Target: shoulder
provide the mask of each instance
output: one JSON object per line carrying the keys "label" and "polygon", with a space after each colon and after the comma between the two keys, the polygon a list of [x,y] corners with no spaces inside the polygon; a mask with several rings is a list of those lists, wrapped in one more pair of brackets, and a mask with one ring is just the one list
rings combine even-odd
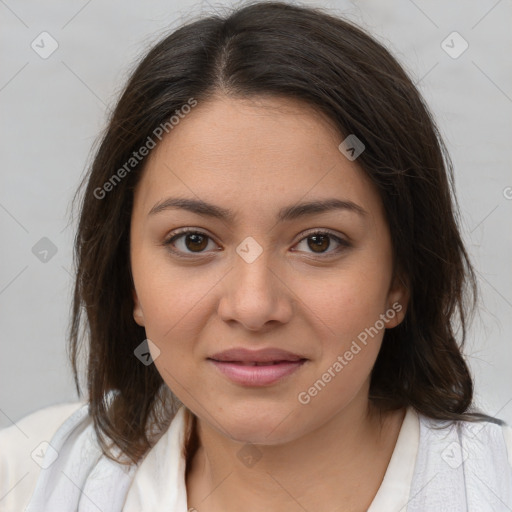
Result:
{"label": "shoulder", "polygon": [[49,442],[60,426],[75,412],[82,407],[86,402],[76,402],[59,404],[43,408],[27,415],[10,426],[0,430],[0,512],[15,510],[23,510],[27,504],[33,491],[40,472],[44,454]]}
{"label": "shoulder", "polygon": [[411,496],[418,496],[409,503],[408,512],[423,510],[454,510],[465,502],[468,510],[501,509],[504,503],[512,510],[512,428],[506,424],[502,425],[487,420],[475,421],[445,421],[428,418],[420,414],[420,442],[411,492]]}
{"label": "shoulder", "polygon": [[512,469],[512,428],[506,423],[502,425],[489,421],[481,421],[473,422],[469,421],[459,422],[459,436],[461,440],[461,444],[467,449],[466,457],[472,456],[481,459],[488,459],[493,462],[494,467],[499,471],[506,471]]}
{"label": "shoulder", "polygon": [[494,422],[485,420],[479,421],[458,421],[452,422],[448,421],[431,419],[419,414],[420,424],[424,434],[423,441],[428,444],[435,438],[441,442],[454,441],[468,449],[477,449],[490,452],[496,450],[500,451],[507,463],[512,467],[512,427],[506,423],[502,425]]}

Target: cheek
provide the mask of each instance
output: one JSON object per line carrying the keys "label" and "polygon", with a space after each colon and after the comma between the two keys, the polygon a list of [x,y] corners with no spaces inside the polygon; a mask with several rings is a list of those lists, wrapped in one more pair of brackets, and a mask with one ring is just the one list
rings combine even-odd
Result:
{"label": "cheek", "polygon": [[373,326],[385,310],[389,276],[383,264],[377,265],[366,265],[362,258],[358,260],[354,258],[347,266],[334,270],[320,280],[312,279],[297,280],[293,287],[294,291],[304,305],[304,313],[308,315],[314,323],[319,338],[327,342],[323,350],[341,349],[368,327]]}
{"label": "cheek", "polygon": [[295,395],[294,400],[302,406],[298,414],[305,420],[313,418],[320,423],[346,406],[360,393],[365,394],[371,371],[380,350],[384,331],[380,316],[384,311],[386,284],[376,272],[359,273],[355,272],[345,273],[341,272],[322,286],[305,294],[307,307],[305,311],[309,310],[315,313],[308,316],[314,324],[312,331],[317,345],[317,359]]}
{"label": "cheek", "polygon": [[172,272],[168,269],[160,273],[157,268],[148,267],[152,270],[141,275],[137,290],[143,308],[146,336],[159,348],[159,355],[154,360],[154,364],[162,377],[181,400],[187,397],[181,395],[180,390],[183,386],[188,390],[191,386],[191,376],[197,373],[194,367],[195,351],[196,346],[195,341],[199,338],[201,327],[204,323],[198,316],[201,312],[201,306],[208,288],[206,283],[196,278],[189,278],[182,272]]}
{"label": "cheek", "polygon": [[132,270],[137,294],[143,310],[146,326],[158,332],[164,329],[169,329],[183,318],[190,312],[193,314],[208,290],[212,287],[214,279],[210,272],[191,266],[179,266],[171,262],[164,249],[144,248],[139,253],[132,256]]}
{"label": "cheek", "polygon": [[[139,300],[143,309],[146,335],[158,348],[160,354],[153,360],[156,368],[166,383],[181,400],[187,402],[188,393],[200,386],[201,380],[198,376],[197,362],[204,357],[199,342],[204,336],[204,330],[209,320],[215,313],[213,297],[215,293],[215,286],[226,272],[214,266],[181,266],[173,265],[162,251],[153,251],[146,249],[133,256],[132,261],[134,280]],[[193,394],[199,396],[200,392],[196,390]],[[209,336],[210,343],[214,337]]]}
{"label": "cheek", "polygon": [[199,324],[197,320],[197,314],[200,309],[201,301],[211,286],[205,280],[194,274],[192,269],[184,269],[171,265],[162,251],[142,250],[132,256],[132,271],[137,295],[144,317],[146,335],[160,350],[160,359],[164,358],[170,350],[180,351],[180,347],[185,346]]}

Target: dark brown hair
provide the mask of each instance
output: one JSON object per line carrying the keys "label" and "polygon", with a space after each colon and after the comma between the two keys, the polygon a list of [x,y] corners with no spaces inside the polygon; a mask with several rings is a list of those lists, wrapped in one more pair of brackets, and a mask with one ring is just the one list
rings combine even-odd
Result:
{"label": "dark brown hair", "polygon": [[79,354],[84,338],[88,349],[87,385],[90,410],[101,446],[107,456],[113,443],[132,461],[139,461],[154,441],[147,429],[151,426],[156,437],[165,431],[180,403],[169,391],[154,364],[145,366],[134,355],[135,348],[146,338],[144,329],[133,321],[132,283],[129,255],[129,230],[134,190],[142,172],[145,158],[113,183],[112,178],[159,127],[192,98],[201,104],[220,93],[235,98],[266,96],[286,97],[308,103],[335,123],[342,138],[353,133],[366,145],[357,162],[379,190],[391,232],[396,272],[409,286],[410,300],[404,321],[396,328],[387,330],[371,376],[370,399],[382,412],[411,405],[419,412],[434,419],[502,422],[473,409],[473,381],[461,352],[466,334],[466,324],[475,307],[477,291],[476,279],[459,231],[458,207],[455,199],[452,164],[428,108],[409,77],[388,51],[360,28],[325,11],[276,2],[250,3],[223,16],[215,15],[189,22],[153,46],[134,70],[112,114],[85,179],[75,249],[76,277],[69,348],[79,395]]}

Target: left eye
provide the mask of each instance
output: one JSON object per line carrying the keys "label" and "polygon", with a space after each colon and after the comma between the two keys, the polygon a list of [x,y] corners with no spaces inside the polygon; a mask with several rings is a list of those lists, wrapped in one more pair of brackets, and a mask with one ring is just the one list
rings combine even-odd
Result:
{"label": "left eye", "polygon": [[[312,249],[313,253],[321,255],[336,253],[344,248],[349,246],[349,243],[345,240],[329,232],[320,231],[310,233],[299,242],[298,246],[302,243],[306,243],[307,247]],[[326,252],[331,246],[331,240],[334,240],[338,247],[332,251]]]}
{"label": "left eye", "polygon": [[[199,231],[188,230],[184,230],[172,236],[172,237],[163,243],[174,253],[180,254],[203,254],[208,246],[209,241],[214,241],[207,235]],[[313,253],[319,255],[336,253],[350,245],[347,241],[329,232],[320,231],[310,233],[299,242],[296,246],[300,246],[300,244],[306,243],[307,247],[311,249]],[[338,247],[328,252],[326,251],[332,246],[332,239]],[[177,248],[177,250],[171,249],[171,247]]]}
{"label": "left eye", "polygon": [[[183,230],[166,241],[164,245],[176,247],[176,241],[182,242],[182,246],[192,252],[190,253],[201,253],[211,239],[208,235],[198,231],[187,230]],[[182,248],[177,248],[180,250],[169,249],[174,253],[187,252]]]}

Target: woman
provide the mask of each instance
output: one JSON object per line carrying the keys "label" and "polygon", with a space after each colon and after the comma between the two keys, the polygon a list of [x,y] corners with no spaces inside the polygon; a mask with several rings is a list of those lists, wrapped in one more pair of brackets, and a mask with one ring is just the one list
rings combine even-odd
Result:
{"label": "woman", "polygon": [[[4,483],[9,501],[32,512],[61,510],[144,511],[318,510],[375,511],[489,510],[512,507],[512,428],[474,409],[472,379],[461,352],[468,318],[476,296],[476,280],[459,232],[450,160],[426,106],[409,78],[387,50],[354,25],[316,10],[277,3],[257,3],[238,9],[227,18],[207,17],[178,29],[152,48],[133,73],[114,111],[85,183],[76,243],[77,272],[70,343],[77,390],[82,326],[88,350],[86,402],[77,410],[42,410],[25,419],[23,426],[52,423],[53,437],[42,448],[39,474],[26,476],[35,488],[28,499]],[[21,451],[9,444],[9,428],[1,434],[4,474],[15,475]],[[455,336],[453,322],[460,321],[461,338]]]}

